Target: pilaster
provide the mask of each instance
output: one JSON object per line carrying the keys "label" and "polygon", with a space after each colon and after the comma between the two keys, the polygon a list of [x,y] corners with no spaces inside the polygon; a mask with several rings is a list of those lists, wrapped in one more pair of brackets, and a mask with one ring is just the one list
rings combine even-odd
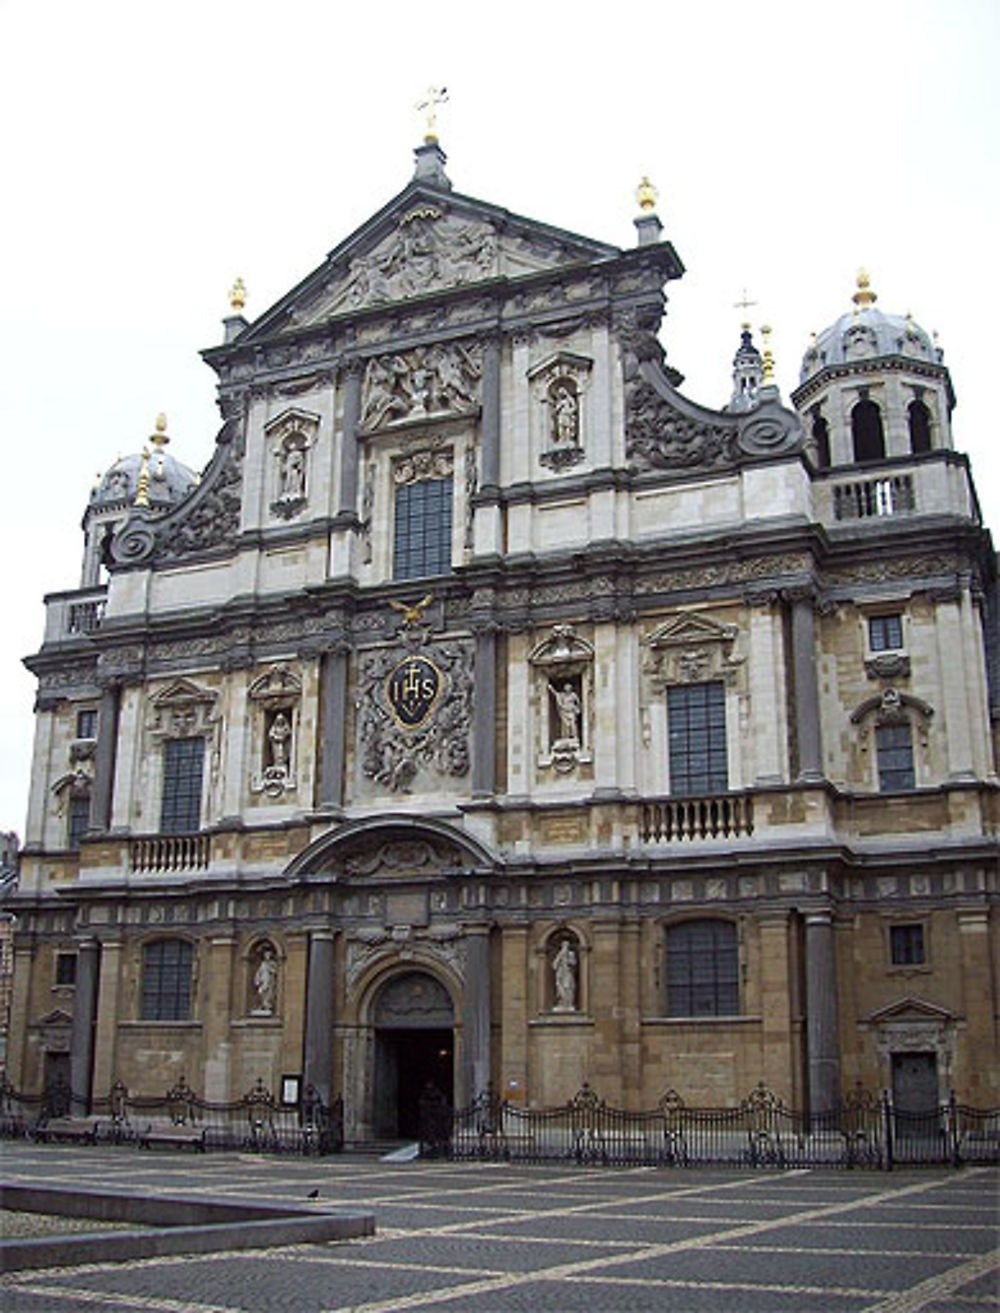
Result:
{"label": "pilaster", "polygon": [[838,1012],[833,923],[830,911],[815,911],[805,914],[806,934],[806,1024],[808,1059],[808,1086],[809,1106],[812,1113],[824,1113],[836,1107],[840,1099],[840,1062],[838,1040]]}
{"label": "pilaster", "polygon": [[491,1007],[490,936],[489,926],[466,927],[467,952],[465,989],[463,1000],[463,1035],[462,1058],[456,1101],[457,1105],[466,1104],[489,1088],[491,1081]]}
{"label": "pilaster", "polygon": [[78,945],[76,976],[70,1047],[70,1084],[73,1097],[73,1112],[78,1115],[89,1113],[93,1088],[95,1033],[97,1015],[101,948],[98,939],[88,939]]}
{"label": "pilaster", "polygon": [[[93,1089],[98,1097],[105,1097],[119,1074],[117,1044],[118,1023],[120,1019],[120,987],[123,944],[118,938],[103,938],[100,945],[99,985],[96,1006],[95,1047],[93,1066]],[[78,958],[77,992],[79,988],[80,957]]]}
{"label": "pilaster", "polygon": [[305,1013],[305,1036],[303,1070],[303,1088],[312,1085],[324,1103],[329,1104],[332,1094],[333,1057],[332,1052],[334,1016],[334,933],[329,930],[314,930],[309,933]]}

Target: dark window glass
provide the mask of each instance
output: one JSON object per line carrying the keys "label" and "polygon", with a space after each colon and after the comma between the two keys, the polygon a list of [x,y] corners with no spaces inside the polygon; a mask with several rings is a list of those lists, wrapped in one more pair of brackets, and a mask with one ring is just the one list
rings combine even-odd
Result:
{"label": "dark window glass", "polygon": [[725,791],[728,787],[724,686],[721,681],[672,687],[668,689],[668,731],[671,793],[677,795],[696,795]]}
{"label": "dark window glass", "polygon": [[167,939],[148,944],[144,951],[142,1007],[142,1018],[146,1020],[185,1020],[190,1018],[191,986],[193,951],[190,943],[183,940]]}
{"label": "dark window glass", "polygon": [[876,746],[880,791],[889,792],[915,788],[915,780],[911,726],[907,723],[876,726]]}
{"label": "dark window glass", "polygon": [[93,709],[86,709],[77,712],[76,729],[76,738],[81,739],[92,739],[96,737],[97,721],[97,711]]}
{"label": "dark window glass", "polygon": [[200,737],[166,740],[164,758],[164,778],[160,829],[162,833],[190,833],[200,829],[202,782],[204,758],[204,739]]}
{"label": "dark window glass", "polygon": [[739,1009],[737,928],[730,922],[715,920],[696,920],[669,927],[667,933],[667,1015],[692,1017],[738,1015]]}
{"label": "dark window glass", "polygon": [[77,958],[75,953],[58,953],[56,959],[56,975],[55,979],[57,985],[74,985],[76,980],[76,974]]}
{"label": "dark window glass", "polygon": [[869,638],[871,650],[876,652],[890,650],[898,650],[903,648],[902,627],[902,618],[900,613],[880,616],[874,616],[869,618]]}
{"label": "dark window glass", "polygon": [[923,925],[916,923],[892,926],[890,930],[891,960],[894,965],[922,964],[925,960]]}
{"label": "dark window glass", "polygon": [[908,417],[911,451],[915,454],[931,451],[931,432],[930,413],[925,403],[916,398],[908,407]]}
{"label": "dark window glass", "polygon": [[884,434],[881,412],[877,404],[865,397],[855,405],[851,413],[851,420],[854,456],[855,461],[862,462],[884,459],[885,454]]}
{"label": "dark window glass", "polygon": [[420,481],[399,487],[396,492],[394,519],[394,552],[393,575],[396,580],[451,572],[451,558],[453,479],[446,478]]}
{"label": "dark window glass", "polygon": [[823,469],[828,468],[831,463],[831,459],[828,421],[817,411],[813,416],[812,434],[816,443],[818,468]]}
{"label": "dark window glass", "polygon": [[78,849],[89,827],[90,811],[90,799],[88,795],[71,797],[69,805],[69,817],[67,843],[69,848],[73,850]]}

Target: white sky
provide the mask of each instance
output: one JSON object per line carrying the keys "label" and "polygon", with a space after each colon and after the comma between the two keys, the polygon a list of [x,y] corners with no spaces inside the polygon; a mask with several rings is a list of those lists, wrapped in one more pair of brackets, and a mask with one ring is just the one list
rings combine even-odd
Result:
{"label": "white sky", "polygon": [[106,0],[0,0],[0,119],[5,123],[0,418],[7,472],[0,544],[5,571],[0,651],[0,829],[24,830],[35,684],[19,661],[41,643],[44,593],[77,586],[82,539],[78,525],[95,475],[123,453],[140,449],[159,410],[167,411],[174,456],[198,468],[209,458],[218,424],[212,375],[197,351],[219,341],[233,276],[245,277],[253,319],[322,260],[327,252],[409,181],[422,123],[412,107],[430,83],[450,88],[438,125],[455,190],[624,247],[634,243],[635,183],[647,172],[660,190],[659,214],[689,273],[674,289],[662,338],[690,397],[714,406],[727,400],[740,314],[733,306],[744,286],[759,303],[750,316],[773,325],[779,382],[787,399],[809,336],[848,308],[858,265],[870,268],[880,307],[938,330],[958,396],[955,443],[970,454],[987,523],[1000,527],[1000,465],[991,410],[998,297],[1000,5],[994,0],[793,0],[662,0],[655,4],[440,3],[180,0],[164,5]]}

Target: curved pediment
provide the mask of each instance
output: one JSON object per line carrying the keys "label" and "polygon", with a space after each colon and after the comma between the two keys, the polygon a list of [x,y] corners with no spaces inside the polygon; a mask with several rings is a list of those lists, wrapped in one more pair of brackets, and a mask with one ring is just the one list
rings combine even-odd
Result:
{"label": "curved pediment", "polygon": [[498,863],[486,848],[466,834],[443,822],[400,815],[388,815],[349,823],[322,836],[296,857],[287,869],[286,875],[329,874],[344,880],[363,878],[391,878],[494,871]]}

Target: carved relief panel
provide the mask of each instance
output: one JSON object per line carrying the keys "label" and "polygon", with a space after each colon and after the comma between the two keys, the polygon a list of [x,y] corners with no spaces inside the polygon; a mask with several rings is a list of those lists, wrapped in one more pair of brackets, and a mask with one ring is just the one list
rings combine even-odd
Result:
{"label": "carved relief panel", "polygon": [[363,431],[370,432],[408,421],[449,418],[458,415],[475,413],[478,408],[481,372],[481,348],[473,341],[417,346],[409,351],[375,357],[368,364],[363,385],[361,425]]}

